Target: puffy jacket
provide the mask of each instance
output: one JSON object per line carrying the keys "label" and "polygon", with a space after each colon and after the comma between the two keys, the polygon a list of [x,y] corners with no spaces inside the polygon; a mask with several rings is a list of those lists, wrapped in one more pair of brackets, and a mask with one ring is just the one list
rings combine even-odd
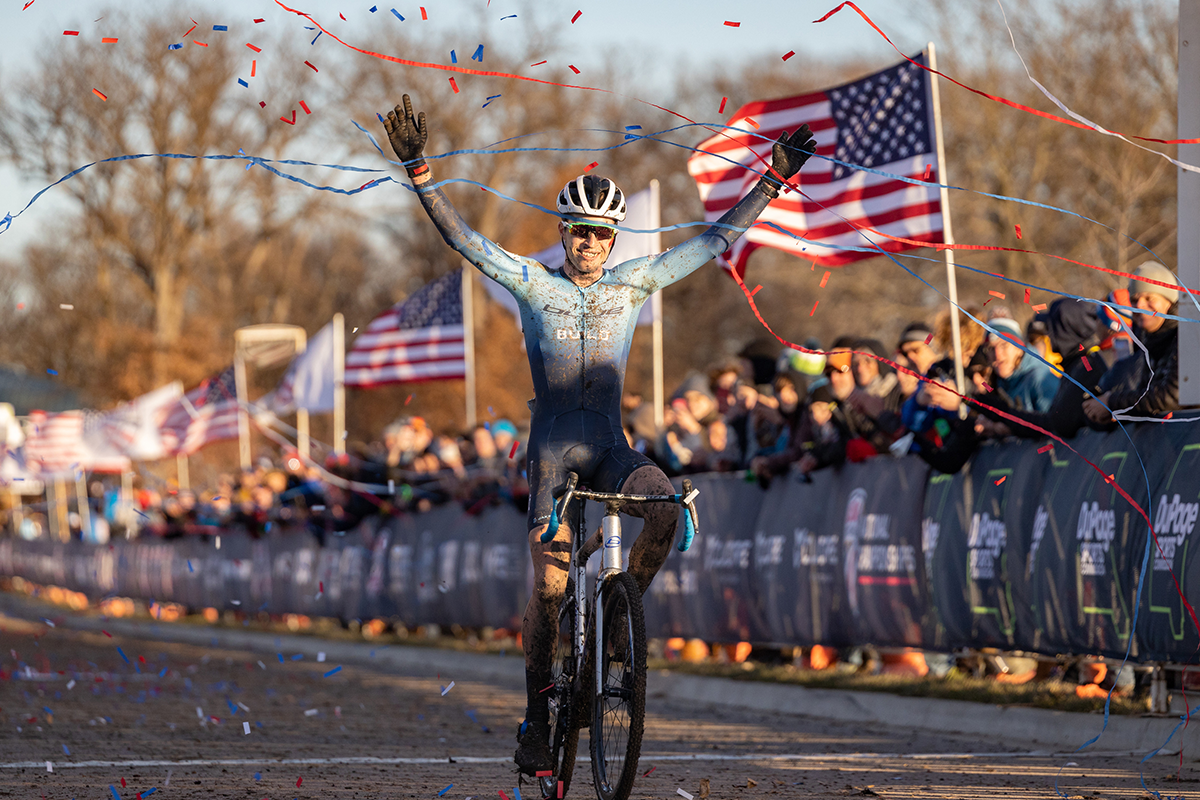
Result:
{"label": "puffy jacket", "polygon": [[1178,394],[1178,322],[1168,318],[1157,332],[1144,335],[1142,340],[1149,355],[1150,364],[1148,369],[1145,352],[1135,347],[1133,354],[1116,362],[1101,381],[1100,390],[1110,392],[1107,405],[1115,411],[1132,406],[1128,414],[1135,416],[1160,416],[1179,409]]}

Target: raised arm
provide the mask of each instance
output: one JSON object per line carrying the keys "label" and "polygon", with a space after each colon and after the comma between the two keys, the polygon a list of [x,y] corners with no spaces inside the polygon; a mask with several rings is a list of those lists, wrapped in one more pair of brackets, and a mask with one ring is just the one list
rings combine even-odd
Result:
{"label": "raised arm", "polygon": [[663,253],[648,264],[646,278],[652,290],[663,287],[683,278],[713,258],[723,253],[754,223],[770,201],[778,197],[780,188],[797,173],[815,151],[815,140],[808,125],[804,124],[791,135],[784,131],[774,145],[771,168],[744,197],[703,233]]}
{"label": "raised arm", "polygon": [[446,243],[483,272],[508,288],[513,289],[523,280],[523,268],[532,262],[512,255],[469,227],[440,188],[434,188],[431,169],[423,157],[423,150],[428,137],[427,119],[424,112],[414,115],[410,97],[404,93],[403,106],[398,105],[385,117],[384,126],[394,151],[404,166],[425,210],[438,229]]}

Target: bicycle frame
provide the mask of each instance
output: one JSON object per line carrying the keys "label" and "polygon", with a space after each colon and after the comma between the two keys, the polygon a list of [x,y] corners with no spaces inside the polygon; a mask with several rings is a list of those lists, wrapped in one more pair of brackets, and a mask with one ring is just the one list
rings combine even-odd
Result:
{"label": "bicycle frame", "polygon": [[[578,474],[570,473],[563,489],[554,494],[563,498],[553,509],[549,526],[540,538],[543,543],[553,540],[563,519],[569,514],[572,501],[578,500],[578,520],[571,539],[570,565],[573,571],[575,599],[575,640],[571,656],[574,661],[574,675],[581,675],[586,644],[586,591],[585,587],[587,562],[594,552],[584,549],[582,532],[586,530],[584,501],[589,499],[605,503],[605,513],[601,528],[602,565],[597,575],[593,598],[598,600],[604,583],[609,576],[622,571],[622,533],[620,519],[621,508],[628,503],[675,503],[685,507],[685,532],[678,548],[682,553],[689,548],[698,530],[698,521],[694,501],[699,492],[685,478],[682,493],[670,495],[640,495],[596,492],[578,488]],[[595,688],[599,694],[603,678],[603,641],[598,634],[595,638]],[[603,603],[595,602],[595,630],[603,631]]]}

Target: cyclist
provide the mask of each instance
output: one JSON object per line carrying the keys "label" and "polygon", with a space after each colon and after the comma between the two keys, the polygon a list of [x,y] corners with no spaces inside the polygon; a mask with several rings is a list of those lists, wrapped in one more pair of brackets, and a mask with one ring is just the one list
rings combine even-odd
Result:
{"label": "cyclist", "polygon": [[[665,474],[646,457],[628,447],[621,425],[620,404],[626,363],[640,306],[653,292],[683,278],[729,248],[813,153],[816,145],[807,124],[790,136],[785,131],[773,147],[772,169],[710,229],[661,254],[630,260],[607,270],[603,269],[626,209],[625,196],[612,180],[598,175],[582,175],[569,182],[558,195],[559,229],[566,255],[564,267],[553,271],[536,261],[510,253],[469,228],[441,190],[433,186],[430,168],[422,156],[427,139],[426,114],[415,115],[407,93],[383,123],[395,153],[404,165],[421,203],[449,246],[512,293],[518,301],[535,392],[527,460],[530,495],[528,526],[535,587],[524,616],[522,631],[526,661],[527,699],[526,719],[519,728],[515,763],[525,775],[551,769],[547,695],[557,634],[557,612],[565,592],[570,548],[566,524],[549,544],[540,543],[555,503],[552,494],[571,470],[596,491],[660,495],[675,493]],[[628,509],[645,520],[643,530],[630,551],[629,570],[644,593],[666,558],[674,538],[679,508],[670,504],[649,504]]]}

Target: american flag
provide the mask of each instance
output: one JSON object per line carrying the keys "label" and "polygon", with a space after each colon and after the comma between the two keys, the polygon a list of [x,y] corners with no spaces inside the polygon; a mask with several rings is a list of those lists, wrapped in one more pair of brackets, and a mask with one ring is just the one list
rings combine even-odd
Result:
{"label": "american flag", "polygon": [[439,278],[376,318],[357,339],[346,357],[344,382],[346,386],[366,388],[392,383],[464,378],[466,370],[460,269]]}
{"label": "american flag", "polygon": [[24,447],[26,465],[31,471],[42,474],[53,474],[71,471],[79,467],[85,458],[85,451],[83,439],[84,413],[81,409],[56,413],[48,413],[41,411],[32,411],[28,417],[29,428]]}
{"label": "american flag", "polygon": [[[791,131],[808,122],[816,138],[818,154],[888,173],[884,175],[858,170],[820,158],[811,159],[793,181],[806,196],[786,190],[759,216],[759,223],[742,236],[726,255],[727,262],[742,275],[750,252],[763,245],[779,248],[824,266],[842,265],[877,254],[874,246],[893,253],[919,246],[886,238],[891,236],[923,243],[943,242],[943,226],[937,185],[913,185],[891,175],[937,183],[940,168],[937,164],[929,73],[906,61],[859,80],[819,92],[777,100],[752,102],[738,110],[728,124],[746,132],[726,131],[701,143],[689,161],[689,172],[696,181],[708,222],[718,219],[755,185],[760,175],[745,168],[749,166],[761,173],[771,158],[773,141],[785,130]],[[913,60],[925,64],[924,52]],[[763,225],[770,222],[788,233]],[[871,248],[865,252],[844,248]]]}
{"label": "american flag", "polygon": [[231,366],[218,375],[206,380],[187,394],[169,410],[163,423],[162,438],[168,452],[174,454],[192,454],[211,442],[237,438],[239,434],[238,427],[238,407],[234,368]]}

